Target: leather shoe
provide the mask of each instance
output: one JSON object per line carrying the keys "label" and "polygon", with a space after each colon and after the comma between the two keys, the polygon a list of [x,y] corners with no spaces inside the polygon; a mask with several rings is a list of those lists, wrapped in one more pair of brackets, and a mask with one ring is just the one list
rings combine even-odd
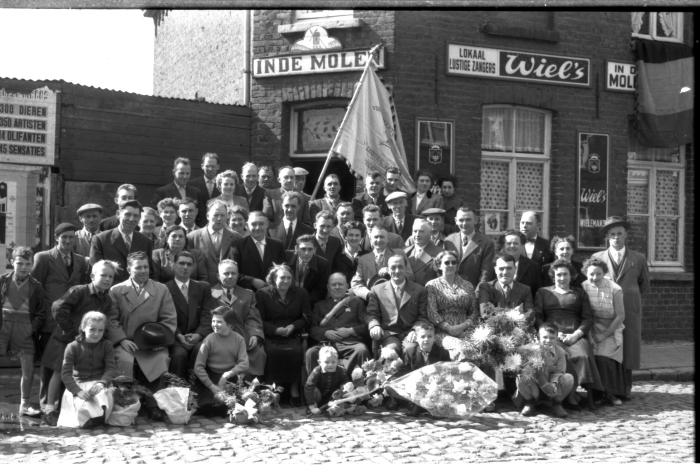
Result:
{"label": "leather shoe", "polygon": [[51,426],[56,426],[59,415],[58,411],[54,410],[49,412],[45,413],[42,414],[42,421],[48,425]]}
{"label": "leather shoe", "polygon": [[521,415],[526,416],[533,416],[536,414],[536,410],[534,406],[530,404],[526,404],[523,408],[521,412]]}
{"label": "leather shoe", "polygon": [[568,417],[568,413],[566,411],[562,406],[560,403],[555,403],[552,407],[552,412],[555,417],[562,418]]}

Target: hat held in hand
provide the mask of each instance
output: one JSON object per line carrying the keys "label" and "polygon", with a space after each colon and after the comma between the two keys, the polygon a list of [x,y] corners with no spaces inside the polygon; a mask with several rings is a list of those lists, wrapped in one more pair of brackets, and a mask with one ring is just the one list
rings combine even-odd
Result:
{"label": "hat held in hand", "polygon": [[162,324],[157,322],[146,322],[136,329],[133,340],[140,350],[155,350],[167,347],[174,343],[174,333],[169,328]]}

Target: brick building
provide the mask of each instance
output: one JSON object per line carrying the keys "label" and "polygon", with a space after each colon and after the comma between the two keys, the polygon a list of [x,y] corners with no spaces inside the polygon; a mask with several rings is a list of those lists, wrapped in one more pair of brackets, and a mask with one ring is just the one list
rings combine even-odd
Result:
{"label": "brick building", "polygon": [[[156,94],[186,98],[211,97],[226,103],[245,104],[251,108],[250,157],[254,162],[305,166],[316,178],[361,72],[360,52],[380,43],[378,74],[393,94],[410,169],[426,168],[441,176],[452,172],[458,179],[458,193],[481,214],[481,228],[490,235],[516,226],[523,209],[535,209],[541,214],[543,236],[572,233],[581,244],[576,258],[585,258],[604,244],[597,229],[607,215],[629,215],[634,224],[629,246],[647,255],[652,271],[652,291],[645,297],[644,339],[683,339],[692,337],[694,310],[693,244],[694,188],[693,148],[690,143],[663,149],[643,147],[632,132],[628,122],[635,109],[635,58],[629,44],[636,37],[665,42],[693,45],[693,15],[688,13],[636,13],[620,11],[465,11],[271,10],[198,12],[151,10],[156,28]],[[342,174],[346,199],[354,192],[354,181],[343,162],[333,162],[331,169]],[[210,57],[227,63],[224,67],[211,67]],[[317,179],[308,179],[309,192]]]}

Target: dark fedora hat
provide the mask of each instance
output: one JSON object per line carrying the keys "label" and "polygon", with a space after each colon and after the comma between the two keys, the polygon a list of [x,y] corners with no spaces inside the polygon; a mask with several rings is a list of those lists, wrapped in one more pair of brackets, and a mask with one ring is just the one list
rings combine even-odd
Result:
{"label": "dark fedora hat", "polygon": [[140,350],[153,350],[169,346],[174,343],[174,333],[167,327],[161,323],[153,322],[146,322],[137,328],[134,334],[133,340]]}
{"label": "dark fedora hat", "polygon": [[609,216],[605,221],[600,231],[605,236],[609,229],[617,226],[621,226],[628,230],[630,229],[630,225],[626,218],[627,217],[615,216]]}

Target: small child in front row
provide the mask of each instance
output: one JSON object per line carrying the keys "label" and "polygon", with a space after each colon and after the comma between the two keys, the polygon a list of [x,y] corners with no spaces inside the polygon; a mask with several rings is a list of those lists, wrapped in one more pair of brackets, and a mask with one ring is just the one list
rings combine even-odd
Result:
{"label": "small child in front row", "polygon": [[66,387],[61,403],[61,411],[56,425],[60,427],[85,427],[91,419],[97,419],[89,423],[94,425],[110,416],[113,406],[113,398],[105,389],[116,375],[116,362],[112,343],[103,337],[107,323],[107,318],[103,313],[96,311],[89,311],[82,318],[80,325],[80,333],[73,342],[69,343],[65,350],[61,373],[61,378]]}
{"label": "small child in front row", "polygon": [[519,375],[516,379],[516,383],[518,394],[524,401],[525,405],[520,413],[525,416],[536,415],[535,405],[542,393],[553,401],[552,411],[555,417],[567,417],[568,414],[561,404],[574,387],[574,379],[572,375],[566,372],[566,351],[558,345],[558,330],[553,324],[545,323],[539,327],[539,347],[544,363],[542,367],[538,369],[534,377],[526,377]]}
{"label": "small child in front row", "polygon": [[338,365],[338,354],[336,348],[329,346],[324,346],[320,348],[318,356],[318,365],[308,375],[304,388],[304,392],[309,411],[315,415],[320,414],[321,410],[319,406],[323,406],[329,402],[333,393],[344,385],[348,381],[348,377],[343,367]]}
{"label": "small child in front row", "polygon": [[229,307],[221,306],[213,310],[211,324],[213,332],[206,337],[201,345],[195,361],[194,372],[198,380],[194,388],[198,395],[198,403],[201,413],[224,415],[226,411],[225,406],[216,400],[215,396],[222,391],[226,382],[240,374],[245,374],[250,366],[244,338],[233,329],[235,322],[235,314]]}

